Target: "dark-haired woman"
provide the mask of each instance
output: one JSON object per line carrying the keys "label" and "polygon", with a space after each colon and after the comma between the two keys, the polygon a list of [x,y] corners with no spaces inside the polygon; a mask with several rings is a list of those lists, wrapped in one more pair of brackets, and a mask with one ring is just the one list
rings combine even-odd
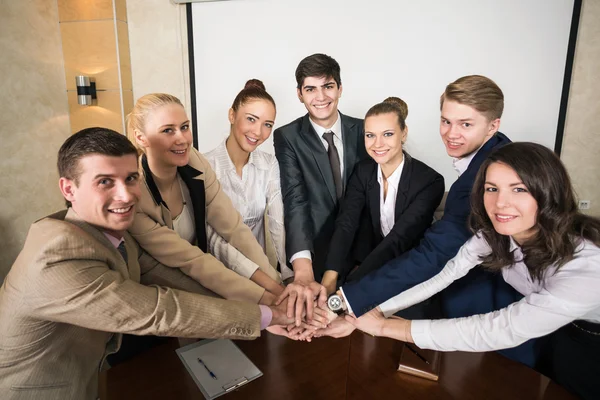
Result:
{"label": "dark-haired woman", "polygon": [[[488,351],[514,347],[528,340],[552,333],[548,352],[549,366],[548,374],[559,383],[585,399],[600,399],[600,264],[600,220],[578,212],[572,187],[566,170],[556,155],[541,145],[530,143],[512,143],[492,153],[481,167],[473,188],[471,226],[476,235],[468,241],[437,276],[400,294],[359,318],[345,317],[357,327],[372,334],[412,342],[423,348],[445,351]],[[457,319],[412,321],[396,318],[385,318],[442,290],[478,264],[501,273],[505,281],[525,296],[522,300],[492,313]]]}
{"label": "dark-haired woman", "polygon": [[[266,252],[265,219],[267,223],[271,240],[274,247],[284,280],[293,276],[293,271],[286,265],[285,242],[285,234],[283,222],[283,206],[280,185],[279,166],[274,155],[262,151],[257,148],[271,135],[276,115],[275,102],[265,89],[264,84],[259,80],[253,79],[248,81],[243,89],[238,93],[228,113],[230,132],[226,140],[205,155],[213,168],[225,192],[243,218],[245,224],[249,226],[257,240]],[[214,231],[209,233],[209,243],[217,257],[231,248],[223,246],[224,240]]]}
{"label": "dark-haired woman", "polygon": [[[169,94],[156,93],[143,96],[136,103],[128,119],[128,135],[143,152],[141,159],[143,179],[141,185],[141,197],[133,224],[129,231],[147,253],[166,266],[177,267],[213,292],[227,299],[266,304],[271,304],[283,290],[278,273],[270,266],[267,256],[224,192],[209,163],[193,146],[189,119],[180,100]],[[207,229],[212,229],[225,239],[231,251],[242,254],[234,261],[254,265],[253,274],[245,277],[235,272],[232,265],[226,265],[209,252],[207,240]]]}
{"label": "dark-haired woman", "polygon": [[440,174],[425,164],[409,155],[403,148],[408,132],[406,121],[408,107],[404,101],[395,97],[391,97],[372,107],[365,116],[365,147],[370,158],[357,164],[348,184],[329,249],[322,285],[326,287],[328,294],[333,293],[355,267],[349,278],[358,279],[415,246],[432,222],[434,212],[443,197],[444,189],[444,179]]}

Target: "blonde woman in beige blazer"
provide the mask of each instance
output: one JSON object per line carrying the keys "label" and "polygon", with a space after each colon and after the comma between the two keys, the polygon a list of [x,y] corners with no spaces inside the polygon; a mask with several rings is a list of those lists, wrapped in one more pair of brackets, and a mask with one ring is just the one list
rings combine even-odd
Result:
{"label": "blonde woman in beige blazer", "polygon": [[[130,233],[149,254],[164,265],[179,268],[208,289],[225,298],[270,305],[283,290],[278,272],[271,266],[263,250],[223,190],[207,160],[193,147],[189,120],[181,103],[176,97],[166,94],[150,94],[138,99],[128,121],[128,135],[143,152],[141,157],[142,175],[142,195]],[[238,261],[257,265],[249,280],[230,269],[208,252],[206,228],[209,224],[231,247],[230,252],[239,253]]]}

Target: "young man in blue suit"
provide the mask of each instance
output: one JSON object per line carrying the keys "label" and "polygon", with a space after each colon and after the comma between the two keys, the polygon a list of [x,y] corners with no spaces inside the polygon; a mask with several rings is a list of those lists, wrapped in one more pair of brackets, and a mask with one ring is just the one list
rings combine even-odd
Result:
{"label": "young man in blue suit", "polygon": [[[498,131],[503,110],[504,100],[502,90],[491,80],[483,76],[473,75],[463,77],[448,85],[440,100],[441,106],[440,131],[442,141],[459,177],[451,187],[446,200],[443,217],[429,228],[420,244],[357,282],[345,285],[338,292],[348,312],[360,316],[392,297],[436,275],[472,235],[467,226],[467,221],[470,211],[470,195],[474,180],[481,164],[491,151],[511,142],[506,136]],[[453,318],[485,313],[504,307],[522,297],[497,274],[493,274],[481,269],[473,269],[468,275],[441,292],[441,306],[444,317]],[[505,354],[531,366],[534,362],[533,352],[521,350],[527,343]],[[332,327],[321,333],[343,336],[351,330],[348,323],[338,318]]]}
{"label": "young man in blue suit", "polygon": [[286,235],[286,251],[295,274],[294,282],[287,286],[279,301],[289,296],[288,315],[295,313],[298,326],[305,308],[308,320],[312,319],[312,309],[315,297],[319,297],[319,303],[323,308],[326,298],[325,288],[320,284],[329,245],[332,236],[339,203],[355,165],[367,156],[364,144],[364,131],[363,120],[341,114],[338,110],[338,103],[343,90],[340,74],[340,67],[336,60],[326,54],[314,54],[303,59],[296,68],[297,96],[307,109],[307,114],[274,131],[275,154],[279,163],[284,210],[284,219]]}

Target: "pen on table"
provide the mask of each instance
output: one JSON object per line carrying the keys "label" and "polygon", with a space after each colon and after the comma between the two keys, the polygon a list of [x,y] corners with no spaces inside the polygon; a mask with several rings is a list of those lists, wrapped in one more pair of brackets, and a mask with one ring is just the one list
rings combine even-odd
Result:
{"label": "pen on table", "polygon": [[428,360],[426,359],[419,353],[410,345],[407,343],[405,343],[405,347],[406,347],[419,358],[427,364],[430,364]]}
{"label": "pen on table", "polygon": [[202,360],[201,358],[198,358],[198,362],[204,366],[204,367],[212,378],[216,380],[219,379],[216,376],[208,367]]}

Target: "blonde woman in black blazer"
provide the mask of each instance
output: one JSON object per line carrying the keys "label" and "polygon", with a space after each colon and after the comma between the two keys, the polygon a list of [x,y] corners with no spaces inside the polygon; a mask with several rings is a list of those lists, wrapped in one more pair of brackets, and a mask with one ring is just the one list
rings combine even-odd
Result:
{"label": "blonde woman in black blazer", "polygon": [[330,245],[326,263],[326,270],[322,282],[328,293],[333,293],[339,285],[348,279],[358,279],[415,246],[431,223],[434,213],[444,194],[444,178],[430,167],[406,153],[402,148],[408,132],[405,120],[408,113],[406,103],[399,98],[391,97],[372,107],[367,113],[365,119],[365,147],[371,158],[358,163],[349,181]]}

